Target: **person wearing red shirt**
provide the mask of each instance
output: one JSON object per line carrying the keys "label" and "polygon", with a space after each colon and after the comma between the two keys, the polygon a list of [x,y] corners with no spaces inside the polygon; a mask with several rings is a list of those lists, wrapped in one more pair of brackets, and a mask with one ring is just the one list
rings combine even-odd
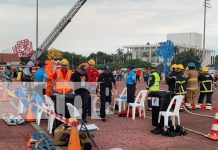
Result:
{"label": "person wearing red shirt", "polygon": [[91,59],[88,61],[89,67],[87,70],[88,80],[88,82],[96,82],[99,76],[99,72],[98,71],[95,67],[95,61],[92,59]]}
{"label": "person wearing red shirt", "polygon": [[137,70],[135,70],[136,77],[136,81],[139,81],[140,83],[140,78],[141,72],[138,68]]}
{"label": "person wearing red shirt", "polygon": [[[95,67],[95,60],[93,59],[91,59],[88,61],[89,67],[87,70],[88,82],[97,82],[99,76],[99,72],[98,71]],[[88,115],[91,116],[91,105],[92,107],[91,99],[92,99],[90,95],[90,97],[88,101]],[[95,91],[92,91],[92,86],[90,86],[90,92],[92,93],[94,92],[95,94]],[[94,88],[94,85],[93,86]]]}

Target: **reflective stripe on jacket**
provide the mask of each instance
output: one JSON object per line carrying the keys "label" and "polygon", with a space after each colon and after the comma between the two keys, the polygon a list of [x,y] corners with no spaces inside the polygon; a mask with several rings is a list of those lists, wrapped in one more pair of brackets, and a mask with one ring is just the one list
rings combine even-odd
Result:
{"label": "reflective stripe on jacket", "polygon": [[209,74],[200,74],[199,78],[200,86],[200,92],[205,93],[209,93],[213,92],[213,77]]}
{"label": "reflective stripe on jacket", "polygon": [[71,91],[70,80],[72,75],[72,71],[70,70],[68,70],[66,75],[64,79],[63,72],[61,70],[61,68],[60,68],[56,70],[57,77],[56,82],[56,92],[59,93],[67,93]]}

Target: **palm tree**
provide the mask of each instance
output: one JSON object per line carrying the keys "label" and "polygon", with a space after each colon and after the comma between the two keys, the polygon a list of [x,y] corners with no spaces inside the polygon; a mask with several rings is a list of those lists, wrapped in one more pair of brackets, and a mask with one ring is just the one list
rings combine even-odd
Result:
{"label": "palm tree", "polygon": [[116,52],[117,52],[118,55],[123,55],[124,54],[124,50],[119,48],[118,48]]}
{"label": "palm tree", "polygon": [[117,54],[119,57],[119,63],[121,63],[122,65],[123,61],[124,50],[119,48],[117,50]]}

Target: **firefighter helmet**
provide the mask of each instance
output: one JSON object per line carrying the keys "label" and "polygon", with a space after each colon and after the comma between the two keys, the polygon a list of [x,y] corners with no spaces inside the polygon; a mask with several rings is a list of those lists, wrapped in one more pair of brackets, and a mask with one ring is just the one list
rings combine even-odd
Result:
{"label": "firefighter helmet", "polygon": [[173,69],[177,69],[178,65],[177,64],[173,64],[172,67]]}
{"label": "firefighter helmet", "polygon": [[69,65],[69,63],[67,59],[62,59],[61,61],[61,65]]}
{"label": "firefighter helmet", "polygon": [[182,64],[178,64],[177,67],[177,69],[184,70],[184,66]]}
{"label": "firefighter helmet", "polygon": [[188,67],[191,67],[196,68],[196,67],[195,63],[191,62],[189,62],[188,65]]}
{"label": "firefighter helmet", "polygon": [[202,72],[206,72],[205,73],[209,72],[209,68],[207,67],[203,67],[202,70]]}
{"label": "firefighter helmet", "polygon": [[94,59],[90,59],[88,62],[89,65],[95,65],[95,60]]}

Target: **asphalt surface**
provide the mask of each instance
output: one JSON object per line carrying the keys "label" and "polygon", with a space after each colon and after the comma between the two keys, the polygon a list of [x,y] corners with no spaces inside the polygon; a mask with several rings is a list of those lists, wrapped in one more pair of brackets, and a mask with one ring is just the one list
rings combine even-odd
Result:
{"label": "asphalt surface", "polygon": [[[218,142],[211,140],[199,135],[189,132],[187,136],[167,137],[160,135],[154,135],[149,131],[153,128],[150,119],[146,119],[137,117],[133,121],[131,117],[128,118],[124,117],[120,117],[116,114],[107,116],[107,122],[103,122],[100,120],[92,120],[88,118],[88,123],[95,123],[101,130],[93,132],[95,138],[94,138],[100,149],[101,150],[108,150],[114,148],[120,148],[124,150],[149,150],[154,149],[161,150],[188,149],[192,149],[196,150],[201,149],[210,150],[218,149]],[[32,134],[38,132],[28,123],[18,126],[7,126],[2,119],[0,122],[1,131],[0,129],[0,150],[13,150],[11,149],[21,150],[28,149],[24,136]],[[182,126],[195,130],[204,134],[208,134],[211,129],[213,119],[209,118],[191,115],[186,112],[180,113],[181,123]],[[208,110],[192,110],[192,112],[200,114],[206,114],[214,117],[215,112]],[[4,103],[0,103],[0,110],[7,112],[16,112],[12,106],[6,109],[5,105],[11,105]],[[218,94],[214,92],[213,99],[213,105],[218,107]],[[137,92],[142,89],[144,89],[144,82],[137,83]],[[118,92],[121,92],[124,86],[124,82],[118,82]],[[40,127],[46,131],[47,121],[42,121]],[[162,90],[167,89],[166,85],[162,84],[161,87]],[[151,112],[146,111],[146,116],[151,116]],[[67,149],[65,146],[63,149]]]}

